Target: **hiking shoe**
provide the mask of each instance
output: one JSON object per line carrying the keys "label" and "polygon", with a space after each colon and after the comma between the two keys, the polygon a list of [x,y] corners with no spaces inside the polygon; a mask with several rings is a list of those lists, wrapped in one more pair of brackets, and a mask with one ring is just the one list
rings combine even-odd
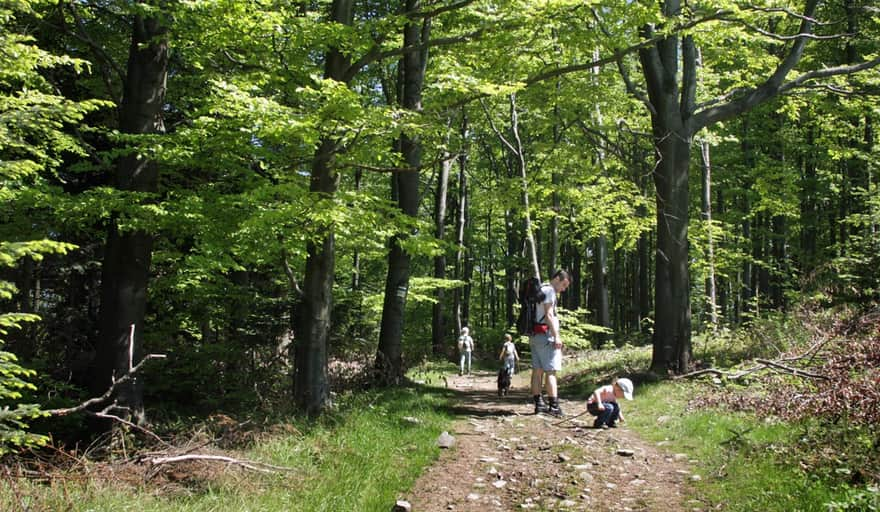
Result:
{"label": "hiking shoe", "polygon": [[542,397],[537,397],[534,402],[535,404],[535,414],[543,413],[548,411],[549,407]]}
{"label": "hiking shoe", "polygon": [[560,407],[558,405],[556,406],[552,406],[548,407],[547,412],[549,414],[558,417],[562,417],[563,413]]}

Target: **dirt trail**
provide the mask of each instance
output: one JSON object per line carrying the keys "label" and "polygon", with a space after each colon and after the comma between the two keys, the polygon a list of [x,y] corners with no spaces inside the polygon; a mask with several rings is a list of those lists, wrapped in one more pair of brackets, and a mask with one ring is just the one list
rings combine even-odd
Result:
{"label": "dirt trail", "polygon": [[[448,378],[448,386],[462,392],[457,411],[466,417],[454,425],[455,446],[442,452],[438,461],[421,476],[408,497],[414,512],[518,510],[660,511],[669,512],[701,510],[698,502],[686,502],[682,495],[682,486],[692,477],[685,457],[664,452],[652,443],[644,441],[626,427],[604,430],[591,429],[592,419],[588,414],[560,424],[561,419],[545,415],[535,415],[527,387],[528,371],[515,375],[511,392],[506,398],[498,397],[494,374],[483,372],[468,376],[457,376]],[[567,402],[563,397],[561,405],[569,418],[583,411],[583,400]]]}

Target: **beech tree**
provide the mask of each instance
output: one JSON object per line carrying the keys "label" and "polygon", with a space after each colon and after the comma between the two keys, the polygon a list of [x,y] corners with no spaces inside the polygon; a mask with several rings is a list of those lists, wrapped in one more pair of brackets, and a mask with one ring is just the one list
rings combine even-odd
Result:
{"label": "beech tree", "polygon": [[[824,36],[814,34],[819,0],[807,0],[801,11],[747,6],[729,9],[719,6],[714,11],[708,4],[696,9],[687,8],[678,0],[664,0],[661,12],[666,21],[645,24],[640,32],[643,39],[652,43],[639,50],[639,60],[644,80],[644,91],[631,81],[625,65],[619,66],[631,93],[643,101],[651,116],[656,158],[654,176],[657,210],[657,256],[655,260],[655,314],[652,367],[655,372],[686,372],[692,361],[689,253],[689,175],[694,137],[700,130],[748,111],[776,96],[829,77],[850,74],[873,68],[880,63],[879,58],[859,63],[804,71],[793,77],[789,76],[803,60],[809,43]],[[691,23],[714,18],[724,23],[743,26],[771,39],[791,43],[769,75],[763,81],[734,88],[704,102],[698,102],[698,43],[696,34],[676,31],[675,23]],[[787,34],[757,27],[762,22],[748,18],[754,11],[793,20],[797,26],[793,33]],[[777,31],[790,24],[781,23]]]}
{"label": "beech tree", "polygon": [[[113,380],[129,372],[143,357],[143,332],[154,235],[141,229],[122,226],[118,215],[110,220],[102,270],[100,328],[95,366],[91,388],[94,393],[101,393],[110,387]],[[161,134],[165,132],[163,118],[169,55],[167,14],[158,9],[145,14],[140,12],[131,15],[131,41],[121,103],[119,107],[119,130],[126,134]],[[117,160],[112,183],[118,190],[142,193],[147,197],[158,191],[159,169],[152,159],[136,150],[132,150]],[[143,401],[143,381],[135,378],[117,388],[114,398],[116,406],[126,411],[125,415],[140,425],[145,419]]]}

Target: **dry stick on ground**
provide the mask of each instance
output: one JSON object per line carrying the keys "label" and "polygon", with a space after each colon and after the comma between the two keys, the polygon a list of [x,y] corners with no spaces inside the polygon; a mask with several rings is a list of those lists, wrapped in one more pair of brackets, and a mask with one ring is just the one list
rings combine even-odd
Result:
{"label": "dry stick on ground", "polygon": [[[118,386],[132,379],[146,361],[159,358],[165,358],[165,354],[147,354],[138,364],[130,367],[128,372],[118,379],[114,378],[108,390],[100,396],[85,401],[74,407],[53,409],[42,411],[53,416],[63,416],[78,412],[83,412],[101,418],[114,420],[145,433],[167,447],[171,445],[149,430],[108,412],[118,406],[115,401],[99,412],[87,411],[88,407],[105,402],[110,398]],[[154,458],[149,461],[154,467],[162,464],[176,462],[184,460],[198,460],[219,461],[241,466],[255,471],[266,472],[275,472],[272,470],[293,470],[290,468],[286,468],[253,461],[244,461],[224,456],[191,454],[187,455]],[[132,326],[131,339],[130,343],[133,343],[134,333],[134,326]]]}
{"label": "dry stick on ground", "polygon": [[266,463],[251,461],[246,461],[226,456],[214,455],[189,454],[185,455],[162,457],[156,457],[149,460],[149,463],[154,467],[166,464],[187,461],[199,460],[208,461],[217,461],[240,466],[255,471],[265,473],[275,473],[279,471],[294,471],[294,468],[270,465]]}
{"label": "dry stick on ground", "polygon": [[[691,378],[707,374],[712,374],[721,377],[725,377],[729,380],[735,380],[759,371],[767,369],[779,372],[786,373],[796,376],[825,380],[830,379],[827,376],[817,373],[807,371],[785,365],[777,361],[762,359],[756,359],[756,362],[760,364],[751,368],[734,373],[713,368],[703,369],[678,376],[672,378],[676,380],[687,378]],[[796,360],[807,356],[808,354],[800,357],[785,359],[787,361]]]}

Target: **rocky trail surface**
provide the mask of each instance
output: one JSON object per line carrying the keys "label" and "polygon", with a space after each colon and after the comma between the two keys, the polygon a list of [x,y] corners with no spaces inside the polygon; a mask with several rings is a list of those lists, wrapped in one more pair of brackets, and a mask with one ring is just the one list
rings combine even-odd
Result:
{"label": "rocky trail surface", "polygon": [[670,512],[703,510],[699,502],[684,498],[682,488],[688,481],[700,478],[691,472],[686,455],[665,452],[655,444],[643,440],[625,426],[605,430],[593,429],[590,415],[572,417],[584,411],[584,400],[560,401],[567,420],[542,414],[535,415],[528,391],[528,371],[514,375],[512,391],[505,397],[498,397],[494,374],[479,372],[472,375],[449,377],[447,385],[461,393],[456,411],[465,417],[450,431],[455,443],[418,480],[407,498],[414,512],[522,510],[657,511]]}

